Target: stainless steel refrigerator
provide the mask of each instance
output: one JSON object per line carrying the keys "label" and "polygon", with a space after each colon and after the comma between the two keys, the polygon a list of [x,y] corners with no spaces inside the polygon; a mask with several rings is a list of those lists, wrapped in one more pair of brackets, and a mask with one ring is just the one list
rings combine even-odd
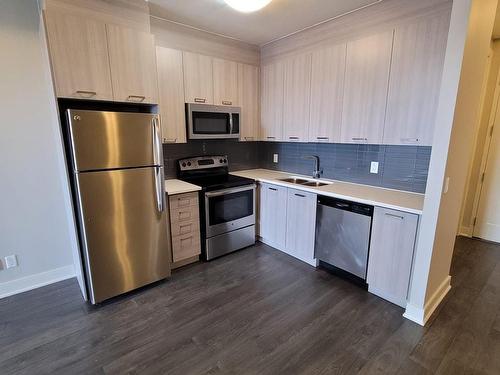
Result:
{"label": "stainless steel refrigerator", "polygon": [[158,116],[154,114],[108,112],[68,109],[69,138],[75,202],[86,284],[90,301],[94,304],[169,276],[171,259],[167,233],[162,147]]}

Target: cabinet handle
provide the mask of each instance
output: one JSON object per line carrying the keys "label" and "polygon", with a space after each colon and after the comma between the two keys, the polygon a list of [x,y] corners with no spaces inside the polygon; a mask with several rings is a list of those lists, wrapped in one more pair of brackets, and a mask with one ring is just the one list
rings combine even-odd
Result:
{"label": "cabinet handle", "polygon": [[127,97],[127,101],[131,101],[140,102],[144,101],[146,98],[145,96],[139,95],[130,95]]}
{"label": "cabinet handle", "polygon": [[265,138],[270,139],[275,139],[275,137],[273,136],[268,136]]}
{"label": "cabinet handle", "polygon": [[222,104],[225,105],[232,105],[232,101],[224,101],[223,99]]}
{"label": "cabinet handle", "polygon": [[389,213],[385,213],[386,216],[388,216],[396,218],[403,220],[405,218],[402,216],[398,215]]}
{"label": "cabinet handle", "polygon": [[289,139],[295,140],[299,140],[299,137],[295,136],[289,136]]}
{"label": "cabinet handle", "polygon": [[194,98],[194,102],[197,103],[205,103],[206,101],[206,99],[204,98]]}
{"label": "cabinet handle", "polygon": [[170,139],[166,138],[163,138],[163,143],[176,143],[177,139],[177,138]]}
{"label": "cabinet handle", "polygon": [[296,193],[294,195],[298,197],[305,198],[305,195]]}
{"label": "cabinet handle", "polygon": [[79,90],[77,90],[76,93],[82,95],[84,95],[89,98],[97,95],[97,92],[93,91]]}
{"label": "cabinet handle", "polygon": [[419,138],[400,138],[401,142],[417,143],[419,142]]}
{"label": "cabinet handle", "polygon": [[321,140],[329,140],[329,137],[316,137],[316,139]]}
{"label": "cabinet handle", "polygon": [[278,189],[274,188],[269,187],[268,189],[274,191],[278,191],[276,190]]}
{"label": "cabinet handle", "polygon": [[358,137],[353,137],[352,140],[355,141],[368,141],[368,138]]}

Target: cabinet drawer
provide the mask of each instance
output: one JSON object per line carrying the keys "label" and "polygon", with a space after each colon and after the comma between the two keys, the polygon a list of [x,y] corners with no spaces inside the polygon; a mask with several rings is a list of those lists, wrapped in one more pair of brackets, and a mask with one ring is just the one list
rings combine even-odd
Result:
{"label": "cabinet drawer", "polygon": [[172,238],[172,244],[173,262],[177,262],[181,260],[193,257],[199,255],[201,252],[201,245],[199,232],[186,235],[176,236]]}
{"label": "cabinet drawer", "polygon": [[198,206],[188,206],[190,207],[175,209],[171,209],[170,211],[171,223],[184,222],[196,220],[199,220],[199,210]]}
{"label": "cabinet drawer", "polygon": [[198,193],[194,192],[192,193],[180,194],[174,195],[169,197],[170,207],[170,211],[180,208],[184,208],[192,206],[198,206]]}
{"label": "cabinet drawer", "polygon": [[172,236],[173,237],[180,236],[184,236],[190,234],[198,234],[199,236],[200,230],[200,226],[199,219],[198,219],[190,221],[186,221],[172,222],[171,226]]}

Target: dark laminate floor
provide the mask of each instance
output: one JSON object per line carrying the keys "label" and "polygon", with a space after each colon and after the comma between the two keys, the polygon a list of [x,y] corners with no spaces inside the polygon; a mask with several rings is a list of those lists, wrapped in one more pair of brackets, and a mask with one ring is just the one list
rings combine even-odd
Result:
{"label": "dark laminate floor", "polygon": [[83,303],[75,280],[70,280],[12,297],[0,300],[0,374],[76,374],[80,373],[101,374],[333,374],[337,373],[390,374],[459,374],[463,373],[500,374],[500,246],[462,238],[457,243],[452,270],[453,289],[429,326],[424,329],[401,317],[403,310],[321,270],[316,270],[262,244],[208,263],[190,266],[175,273],[171,280],[95,308]]}

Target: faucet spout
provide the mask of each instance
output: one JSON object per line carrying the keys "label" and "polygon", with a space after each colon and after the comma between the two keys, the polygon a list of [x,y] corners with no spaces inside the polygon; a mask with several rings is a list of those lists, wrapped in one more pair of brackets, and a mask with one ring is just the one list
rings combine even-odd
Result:
{"label": "faucet spout", "polygon": [[312,175],[313,178],[320,178],[323,173],[323,171],[320,167],[320,160],[319,156],[315,155],[307,155],[302,157],[302,158],[308,160],[314,160],[315,162],[315,166]]}

